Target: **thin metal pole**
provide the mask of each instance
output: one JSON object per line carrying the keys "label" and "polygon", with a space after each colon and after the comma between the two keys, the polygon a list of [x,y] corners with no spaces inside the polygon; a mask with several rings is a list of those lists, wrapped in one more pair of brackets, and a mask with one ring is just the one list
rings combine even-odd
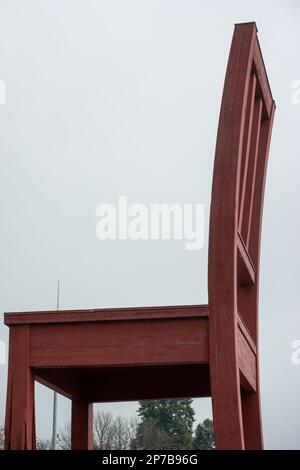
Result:
{"label": "thin metal pole", "polygon": [[[53,400],[53,417],[52,436],[52,449],[55,450],[56,448],[57,427],[57,392],[54,391]],[[59,310],[60,290],[60,282],[58,279],[57,290],[57,311]]]}

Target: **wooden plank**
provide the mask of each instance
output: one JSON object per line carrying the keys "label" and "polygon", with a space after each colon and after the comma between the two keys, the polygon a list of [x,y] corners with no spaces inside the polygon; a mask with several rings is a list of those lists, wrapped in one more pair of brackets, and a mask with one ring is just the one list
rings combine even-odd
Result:
{"label": "wooden plank", "polygon": [[75,368],[47,368],[43,369],[37,368],[34,369],[35,377],[36,381],[47,387],[68,398],[72,400],[81,401],[81,391],[82,385],[81,376],[83,372]]}
{"label": "wooden plank", "polygon": [[266,172],[268,160],[271,137],[273,123],[275,111],[275,103],[273,103],[270,120],[265,120],[261,122],[260,137],[260,142],[258,152],[256,175],[256,187],[253,198],[252,221],[250,229],[249,252],[255,266],[259,266],[260,254],[261,233],[265,187]]}
{"label": "wooden plank", "polygon": [[210,371],[215,434],[217,449],[244,449],[244,442],[241,401],[240,394],[240,380],[236,344],[237,305],[236,298],[237,270],[237,247],[239,186],[242,151],[248,92],[253,63],[253,49],[256,38],[256,27],[253,23],[236,25],[231,46],[224,87],[219,121],[214,168],[210,220],[208,278],[209,307],[210,311],[209,319],[210,341],[209,345],[210,357]]}
{"label": "wooden plank", "polygon": [[35,439],[35,420],[34,397],[34,376],[29,364],[30,352],[30,340],[29,327],[25,325],[15,327],[11,328],[10,333],[9,373],[6,414],[5,435],[5,448],[8,450],[27,450],[34,449],[36,444]]}
{"label": "wooden plank", "polygon": [[261,51],[260,44],[257,38],[254,45],[253,54],[253,58],[255,67],[255,71],[257,75],[258,81],[258,85],[260,89],[260,93],[263,100],[264,106],[264,119],[271,119],[272,110],[272,106],[275,105],[273,98],[265,66]]}
{"label": "wooden plank", "polygon": [[250,347],[255,355],[257,355],[257,347],[251,335],[242,318],[240,314],[238,314],[238,326],[244,336]]}
{"label": "wooden plank", "polygon": [[253,124],[250,149],[248,171],[246,186],[246,190],[247,196],[245,201],[241,233],[245,242],[247,249],[249,245],[249,238],[251,223],[253,200],[254,192],[256,185],[256,173],[258,152],[260,137],[260,133],[262,114],[262,100],[257,98],[255,102]]}
{"label": "wooden plank", "polygon": [[259,398],[259,393],[255,393],[250,391],[242,390],[242,395],[241,393],[242,401],[243,418],[244,428],[245,446],[247,450],[255,450],[263,448],[263,436],[261,430],[262,429],[261,416],[257,411],[260,407]]}
{"label": "wooden plank", "polygon": [[10,450],[11,446],[12,418],[13,406],[12,402],[14,398],[13,393],[13,379],[14,373],[13,375],[14,370],[13,370],[15,351],[15,346],[14,342],[15,338],[12,328],[10,328],[9,333],[9,347],[8,370],[7,387],[6,402],[5,425],[5,450]]}
{"label": "wooden plank", "polygon": [[139,366],[105,367],[67,368],[40,368],[34,369],[36,380],[70,399],[88,402],[107,402],[174,398],[178,399],[188,397],[210,397],[210,387],[209,368],[208,364],[175,364],[171,366]]}
{"label": "wooden plank", "polygon": [[118,321],[127,321],[144,320],[164,318],[207,317],[209,313],[208,305],[184,305],[180,306],[165,306],[143,307],[109,308],[95,309],[73,310],[25,312],[9,312],[4,314],[4,323],[8,326],[18,324],[41,324],[64,323],[85,322]]}
{"label": "wooden plank", "polygon": [[38,325],[31,325],[31,355],[30,362],[32,367],[96,366],[103,365],[127,365],[187,363],[208,363],[208,322],[206,318],[189,318],[187,319],[177,319],[122,322],[79,323]]}
{"label": "wooden plank", "polygon": [[93,450],[93,405],[90,403],[80,401],[80,402],[72,400],[71,425],[71,450]]}
{"label": "wooden plank", "polygon": [[178,399],[190,397],[206,397],[210,396],[210,387],[209,368],[208,364],[179,364],[171,366],[123,367],[90,368],[85,370],[82,383],[83,387],[82,398],[92,402],[106,402],[157,399]]}
{"label": "wooden plank", "polygon": [[257,384],[256,363],[256,357],[246,338],[240,328],[238,328],[237,337],[237,347],[238,363],[239,369],[243,376],[245,380],[242,384],[247,389],[252,391],[256,391]]}
{"label": "wooden plank", "polygon": [[243,214],[245,194],[246,184],[248,171],[248,167],[249,155],[251,139],[253,118],[253,114],[255,98],[256,87],[257,81],[256,76],[253,72],[251,75],[248,93],[246,113],[246,118],[244,128],[243,145],[240,174],[239,191],[239,221],[238,225],[239,231],[241,227]]}

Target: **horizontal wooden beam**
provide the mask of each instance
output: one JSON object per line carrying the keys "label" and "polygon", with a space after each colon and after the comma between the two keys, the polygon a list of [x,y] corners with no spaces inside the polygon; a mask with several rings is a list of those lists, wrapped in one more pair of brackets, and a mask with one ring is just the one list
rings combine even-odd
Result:
{"label": "horizontal wooden beam", "polygon": [[191,397],[210,397],[210,380],[208,364],[175,364],[171,366],[142,366],[120,367],[60,368],[37,368],[33,369],[36,380],[40,383],[72,400],[91,402],[105,402],[130,401],[152,399],[176,399]]}
{"label": "horizontal wooden beam", "polygon": [[119,321],[94,322],[90,323],[36,324],[30,326],[31,344],[30,367],[79,367],[100,366],[168,364],[208,363],[208,318],[200,316],[201,317],[145,319],[127,322]]}
{"label": "horizontal wooden beam", "polygon": [[82,382],[81,383],[82,370],[75,368],[48,368],[42,369],[33,369],[34,377],[36,381],[47,387],[68,398],[72,400],[80,400],[81,396]]}
{"label": "horizontal wooden beam", "polygon": [[91,402],[104,402],[125,401],[155,399],[163,399],[199,397],[206,397],[210,396],[210,388],[209,367],[207,364],[199,365],[192,364],[188,365],[177,364],[172,366],[134,367],[91,369],[85,371],[85,377],[83,383],[83,393],[82,398]]}
{"label": "horizontal wooden beam", "polygon": [[86,322],[119,321],[147,320],[151,319],[191,317],[207,317],[209,313],[208,305],[181,305],[179,306],[165,306],[143,307],[109,308],[93,309],[49,311],[23,312],[9,312],[4,314],[4,322],[7,326],[21,324],[40,324]]}

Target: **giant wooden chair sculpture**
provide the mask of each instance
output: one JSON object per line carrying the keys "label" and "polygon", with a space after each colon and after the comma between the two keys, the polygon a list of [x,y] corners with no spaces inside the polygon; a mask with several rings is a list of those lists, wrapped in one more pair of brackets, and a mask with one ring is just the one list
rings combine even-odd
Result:
{"label": "giant wooden chair sculpture", "polygon": [[92,402],[146,399],[212,396],[216,444],[218,449],[259,449],[263,447],[260,410],[257,332],[260,239],[265,173],[275,106],[271,93],[257,37],[255,23],[236,25],[232,42],[225,82],[218,130],[213,180],[210,221],[208,291],[210,305],[111,309],[5,314],[5,322],[10,328],[10,348],[5,432],[7,449],[30,449],[35,447],[34,379],[72,399],[72,449],[92,448]]}

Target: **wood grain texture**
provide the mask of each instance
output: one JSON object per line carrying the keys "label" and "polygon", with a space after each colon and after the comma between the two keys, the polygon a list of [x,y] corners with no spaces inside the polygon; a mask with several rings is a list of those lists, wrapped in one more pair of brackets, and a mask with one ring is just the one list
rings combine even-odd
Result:
{"label": "wood grain texture", "polygon": [[[211,387],[216,444],[221,449],[262,448],[262,433],[260,411],[257,342],[258,334],[258,302],[259,258],[262,211],[266,165],[275,106],[272,96],[257,36],[257,29],[254,23],[235,25],[224,86],[217,137],[212,192],[210,223],[208,284],[209,296],[209,338]],[[251,396],[242,400],[241,387],[255,391]]]}
{"label": "wood grain texture", "polygon": [[84,323],[36,325],[31,325],[31,352],[30,363],[31,367],[62,367],[111,365],[193,363],[208,363],[208,321],[204,318],[190,318],[188,319],[179,319],[123,322]]}
{"label": "wood grain texture", "polygon": [[178,306],[165,306],[143,307],[110,308],[96,309],[72,310],[26,312],[8,312],[4,314],[4,323],[8,326],[16,324],[34,324],[69,323],[88,322],[125,321],[144,320],[165,318],[168,319],[174,318],[199,317],[207,317],[209,313],[208,305],[182,305]]}
{"label": "wood grain texture", "polygon": [[72,400],[71,423],[71,446],[72,450],[93,450],[93,406],[91,403],[85,402],[80,401],[80,402]]}
{"label": "wood grain texture", "polygon": [[245,128],[243,139],[243,146],[241,163],[240,174],[239,202],[239,217],[238,228],[240,232],[241,230],[242,220],[243,216],[245,195],[247,179],[249,158],[250,147],[252,131],[253,120],[253,116],[255,97],[257,85],[257,81],[255,73],[251,73],[250,82],[248,91],[247,102]]}
{"label": "wood grain texture", "polygon": [[243,136],[249,84],[252,67],[253,48],[256,38],[256,28],[254,24],[236,25],[231,46],[223,93],[217,138],[212,191],[210,222],[209,257],[208,283],[210,314],[209,320],[210,338],[210,371],[215,434],[217,446],[221,449],[244,449],[244,443],[239,372],[236,341],[237,329],[237,301],[236,294],[237,272],[238,202],[240,177],[239,173],[243,144]]}
{"label": "wood grain texture", "polygon": [[249,163],[247,171],[246,190],[246,195],[245,202],[243,210],[243,214],[241,232],[247,248],[248,250],[249,243],[252,212],[254,191],[256,186],[256,173],[258,153],[258,149],[260,136],[260,132],[262,116],[262,99],[258,97],[255,101],[254,108],[253,124],[252,128],[250,148],[249,157]]}
{"label": "wood grain texture", "polygon": [[237,246],[237,275],[238,283],[243,286],[250,286],[255,284],[255,277],[256,275],[254,266],[250,257],[247,249],[239,232],[238,231]]}
{"label": "wood grain texture", "polygon": [[256,356],[247,340],[247,337],[243,333],[239,326],[237,336],[237,348],[238,364],[239,370],[243,375],[243,385],[246,390],[256,391],[257,378],[256,373]]}
{"label": "wood grain texture", "polygon": [[34,387],[34,376],[29,364],[30,352],[30,335],[28,326],[19,326],[10,330],[9,351],[9,370],[6,405],[5,440],[5,449],[8,450],[12,449],[25,450],[35,449],[36,442],[35,429]]}
{"label": "wood grain texture", "polygon": [[82,401],[82,371],[78,368],[33,368],[34,375],[36,381],[49,388],[55,391],[72,400],[78,401]]}
{"label": "wood grain texture", "polygon": [[259,93],[263,100],[263,114],[265,119],[270,120],[272,119],[272,112],[273,114],[272,108],[276,105],[273,99],[271,90],[263,58],[260,45],[258,40],[256,36],[256,40],[254,43],[253,51],[253,55],[254,69],[257,76],[259,89]]}

